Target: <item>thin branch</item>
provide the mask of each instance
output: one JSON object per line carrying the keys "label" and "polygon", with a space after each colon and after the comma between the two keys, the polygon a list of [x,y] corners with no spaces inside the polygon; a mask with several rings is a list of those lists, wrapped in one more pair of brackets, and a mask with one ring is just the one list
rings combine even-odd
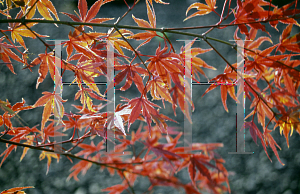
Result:
{"label": "thin branch", "polygon": [[151,73],[147,67],[145,63],[141,58],[139,54],[133,47],[126,38],[127,37],[123,37],[125,36],[119,31],[118,27],[114,27],[115,30],[116,28],[116,30],[121,36],[124,40],[131,48],[138,57],[143,64],[147,70],[149,74],[150,76],[151,74]]}
{"label": "thin branch", "polygon": [[4,122],[4,126],[3,124],[5,131],[0,137],[1,138],[9,132],[10,128],[8,126],[8,129],[6,129],[5,124]]}
{"label": "thin branch", "polygon": [[[140,0],[135,1],[133,5],[131,7],[127,4],[126,0],[124,0],[125,4],[127,5],[128,9],[121,17],[122,18],[118,18],[117,23],[116,21],[115,25],[118,25],[124,18],[135,6]],[[115,27],[110,33],[108,36],[114,32],[115,31]]]}
{"label": "thin branch", "polygon": [[[233,12],[233,10],[228,14],[227,15],[224,19],[223,16],[225,9],[226,4],[228,0],[226,0],[224,3],[220,19],[218,23],[215,24],[218,25],[220,24],[227,19],[228,19],[228,18]],[[217,27],[213,27],[211,28],[204,33],[204,35],[206,35],[214,29]]]}
{"label": "thin branch", "polygon": [[80,141],[88,137],[89,137],[93,136],[91,135],[86,134],[78,138],[66,140],[65,141],[57,142],[49,143],[40,145],[36,145],[36,147],[43,147],[52,146],[60,144],[71,143]]}
{"label": "thin branch", "polygon": [[160,32],[162,32],[164,36],[167,40],[170,45],[173,52],[176,53],[174,48],[169,38],[164,31],[164,29],[162,29],[162,31]]}
{"label": "thin branch", "polygon": [[29,8],[28,13],[27,11],[23,17],[25,18],[33,8],[34,6],[35,8],[35,6],[39,0],[36,0],[33,5]]}
{"label": "thin branch", "polygon": [[126,1],[127,0],[123,0],[127,7],[130,8],[130,7]]}
{"label": "thin branch", "polygon": [[[53,49],[44,41],[32,30],[25,24],[27,23],[22,24],[25,25],[27,29],[31,31],[48,49],[49,47],[50,52],[53,52],[55,50]],[[71,69],[74,73],[75,71],[73,69],[68,66],[67,62],[63,61],[65,60],[60,59],[64,64],[66,66],[70,68],[68,69]]]}
{"label": "thin branch", "polygon": [[51,152],[66,156],[68,156],[77,159],[82,160],[93,163],[94,164],[101,166],[103,166],[117,170],[130,172],[131,173],[135,173],[124,169],[121,169],[117,167],[107,165],[107,164],[94,161],[84,158],[68,153],[61,152],[55,151],[51,149],[43,148],[30,145],[16,142],[7,140],[2,138],[0,138],[0,142],[6,143],[22,147],[26,147],[32,149],[43,151]]}
{"label": "thin branch", "polygon": [[[161,31],[161,29],[153,28],[147,28],[132,26],[128,26],[112,24],[96,24],[92,23],[76,22],[53,21],[51,20],[36,20],[12,19],[9,19],[5,20],[1,20],[0,23],[15,22],[20,22],[24,24],[27,28],[29,30],[42,42],[43,42],[46,47],[50,48],[39,36],[26,25],[26,22],[30,22],[49,23],[58,23],[70,25],[84,25],[86,24],[94,26],[110,27],[114,27],[120,34],[125,41],[132,47],[128,41],[122,34],[118,29],[118,27],[133,29],[147,30],[154,31]],[[164,29],[164,32],[168,32],[172,33],[185,35],[197,37],[204,39],[205,39],[206,42],[212,46],[207,40],[208,39],[220,42],[228,45],[233,46],[233,44],[227,42],[222,40],[211,37],[206,37],[202,35],[196,34],[177,31],[172,30],[175,28],[171,28],[173,29]],[[140,56],[135,49],[132,48],[137,56],[138,56],[144,65],[147,69],[149,73],[150,74],[148,75],[152,75],[145,64],[142,60]],[[275,61],[289,68],[293,69],[297,71],[300,71],[292,67],[286,65],[279,61]],[[214,50],[219,54],[217,55],[221,56],[224,61],[228,61],[215,49]],[[255,53],[259,55],[258,53],[249,49],[246,48],[244,49]],[[259,21],[255,22],[251,22],[253,23],[264,22],[268,22],[266,21]],[[292,16],[295,17],[300,17],[299,13],[298,15]],[[265,103],[272,111],[275,114],[273,110],[269,107],[267,103]],[[252,87],[246,82],[248,86],[252,89]],[[150,76],[146,84],[146,86],[150,79]],[[223,26],[221,25],[213,25],[216,26]],[[254,89],[253,92],[257,93]],[[224,26],[228,25],[226,24],[222,25]],[[229,65],[231,64],[227,62]],[[280,19],[275,19],[278,20]],[[271,21],[273,20],[268,20]],[[234,69],[232,66],[231,67]]]}
{"label": "thin branch", "polygon": [[272,112],[277,118],[278,116],[278,115],[268,104],[265,100],[265,99],[261,97],[259,93],[255,90],[253,88],[243,77],[236,69],[236,68],[231,65],[232,64],[228,62],[230,61],[227,61],[217,49],[206,40],[208,39],[204,39],[205,42],[220,56],[232,69],[233,70],[238,74],[241,79],[244,79],[244,81],[256,94],[264,103]]}
{"label": "thin branch", "polygon": [[42,42],[45,46],[46,47],[50,49],[50,51],[53,51],[53,49],[43,40],[32,30],[25,24],[27,23],[23,23],[24,26],[32,33]]}
{"label": "thin branch", "polygon": [[[122,172],[126,172],[142,176],[147,176],[147,175],[142,173],[136,172],[129,170],[120,168],[113,166],[111,166],[105,163],[102,163],[91,160],[85,158],[79,157],[75,155],[67,153],[61,152],[56,151],[54,150],[43,148],[38,147],[26,144],[11,141],[1,138],[0,137],[0,142],[6,143],[14,145],[21,147],[26,147],[28,148],[37,150],[50,152],[66,156],[72,158],[85,161],[90,162],[96,165],[114,169]],[[155,177],[151,177],[151,178],[160,180],[168,182],[174,182],[169,179],[161,177],[153,176]],[[181,186],[183,186],[185,185],[179,182],[177,182],[175,183]],[[116,164],[115,162],[114,164]]]}
{"label": "thin branch", "polygon": [[135,192],[129,181],[126,177],[123,171],[122,174],[128,185],[132,193],[133,194],[135,194]]}
{"label": "thin branch", "polygon": [[[157,28],[148,28],[136,26],[122,25],[109,24],[89,23],[87,22],[61,21],[45,20],[27,19],[2,19],[1,21],[0,19],[0,23],[17,23],[28,22],[49,23],[58,24],[71,25],[69,24],[76,25],[85,25],[94,26],[105,27],[109,27],[111,28],[116,26],[119,28],[135,29],[140,30],[157,31],[161,31],[161,29]],[[296,19],[300,18],[300,14],[296,14],[298,15],[294,15],[285,17],[277,18],[266,20],[257,21],[241,23],[229,24],[210,25],[204,26],[187,27],[175,28],[165,28],[165,31],[182,30],[197,29],[201,28],[222,27],[233,26],[245,24],[264,23],[266,23],[272,21],[286,20],[292,18]]]}
{"label": "thin branch", "polygon": [[0,31],[11,44],[19,53],[24,54],[17,48],[16,47],[9,38],[3,31],[4,30],[0,30]]}
{"label": "thin branch", "polygon": [[[14,19],[10,19],[8,20],[0,20],[0,23],[15,22],[30,22],[49,23],[56,23],[70,25],[86,25],[95,26],[108,27],[119,28],[136,29],[141,30],[156,31],[161,32],[162,30],[158,28],[147,28],[135,26],[118,25],[114,24],[97,24],[93,23],[75,22],[56,21],[48,20],[28,20]],[[177,31],[170,29],[166,28],[165,30],[164,28],[164,32],[168,32],[171,33],[184,35],[196,37],[203,39],[205,35],[201,35],[193,33],[189,33],[185,32]],[[205,38],[208,39],[212,40],[231,46],[235,46],[234,44],[224,41],[220,39],[215,38],[206,36]],[[279,61],[275,61],[289,68],[297,71],[300,72],[300,70],[294,68],[286,65],[283,63]],[[258,54],[254,51],[246,48],[244,49],[249,51]],[[296,16],[300,17],[300,13]],[[261,57],[264,57],[268,59],[268,58],[264,56]],[[65,65],[67,65],[64,61]],[[262,55],[257,54],[260,56]],[[38,38],[41,40],[39,37]]]}
{"label": "thin branch", "polygon": [[[150,71],[145,63],[142,59],[137,51],[133,47],[126,38],[127,37],[123,37],[125,36],[119,31],[118,27],[114,27],[118,32],[124,40],[124,41],[128,42],[127,43],[138,57],[143,64],[147,71],[148,71],[149,75],[149,77],[145,85],[144,89],[145,91],[147,87],[146,87],[150,80],[153,75]],[[143,92],[142,96],[143,96],[145,92]]]}
{"label": "thin branch", "polygon": [[255,54],[259,56],[267,59],[271,61],[276,62],[280,64],[281,64],[281,65],[293,70],[300,72],[300,70],[297,69],[287,65],[280,61],[277,61],[273,59],[271,59],[267,56],[264,56],[259,53],[256,52],[250,49],[246,48],[243,48],[246,50]]}
{"label": "thin branch", "polygon": [[199,26],[185,27],[171,28],[167,28],[165,29],[172,30],[184,30],[199,29],[203,28],[220,27],[225,27],[232,26],[252,24],[259,23],[266,23],[271,21],[275,21],[284,20],[292,18],[296,19],[300,18],[300,14],[295,15],[287,16],[279,18],[269,19],[258,21],[246,22],[242,23],[226,24],[219,24],[203,26]]}

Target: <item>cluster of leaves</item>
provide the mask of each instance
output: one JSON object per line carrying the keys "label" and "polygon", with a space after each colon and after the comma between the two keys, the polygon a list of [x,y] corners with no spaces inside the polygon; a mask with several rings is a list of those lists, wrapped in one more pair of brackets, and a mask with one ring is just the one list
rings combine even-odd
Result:
{"label": "cluster of leaves", "polygon": [[[138,176],[148,177],[151,183],[149,190],[158,185],[185,189],[186,193],[200,193],[200,190],[208,190],[217,193],[229,192],[228,173],[224,166],[224,160],[214,152],[223,145],[219,143],[191,143],[192,152],[186,152],[186,147],[179,146],[179,139],[183,135],[167,125],[167,121],[175,121],[158,111],[162,108],[147,98],[148,92],[154,100],[166,101],[172,105],[175,116],[177,106],[191,122],[191,116],[187,110],[189,106],[195,109],[190,95],[186,95],[191,89],[184,78],[188,77],[199,83],[199,74],[206,76],[202,68],[216,70],[197,55],[213,50],[222,57],[226,66],[223,73],[210,80],[215,83],[208,88],[203,95],[220,86],[222,103],[227,112],[227,93],[236,101],[242,90],[241,84],[236,95],[234,86],[223,84],[245,82],[244,90],[253,110],[246,118],[253,116],[251,121],[245,123],[245,127],[250,129],[250,133],[256,143],[258,135],[267,155],[266,147],[270,146],[281,163],[276,147],[280,148],[270,133],[268,127],[271,122],[275,123],[274,131],[277,125],[283,133],[289,146],[288,134],[294,130],[300,133],[299,120],[299,104],[297,91],[300,83],[298,66],[300,62],[292,58],[300,52],[300,34],[291,35],[292,26],[300,26],[295,19],[300,10],[296,9],[297,1],[280,8],[262,0],[237,1],[237,6],[230,11],[231,1],[225,0],[221,16],[216,10],[216,0],[205,0],[206,4],[194,3],[188,7],[187,14],[195,7],[198,11],[189,16],[185,20],[198,16],[214,13],[221,17],[219,22],[202,35],[189,33],[189,35],[203,39],[212,49],[192,48],[195,39],[176,53],[165,32],[184,34],[176,29],[157,29],[155,12],[152,0],[146,0],[148,21],[131,16],[138,26],[134,28],[144,31],[135,34],[125,27],[120,29],[118,24],[139,1],[136,1],[121,18],[112,27],[108,32],[87,32],[86,28],[90,29],[114,18],[95,18],[101,6],[113,0],[98,0],[88,9],[86,0],[78,0],[79,14],[63,13],[73,20],[73,22],[60,21],[55,8],[50,0],[7,0],[0,2],[7,8],[0,11],[7,19],[2,21],[10,23],[8,29],[1,29],[3,36],[0,40],[1,51],[0,56],[11,72],[15,74],[11,59],[21,63],[31,71],[32,67],[39,66],[39,75],[36,85],[37,89],[48,73],[57,86],[53,92],[44,92],[34,105],[26,106],[24,100],[12,106],[8,101],[0,101],[0,105],[4,112],[0,117],[0,124],[4,129],[1,133],[0,141],[7,144],[7,149],[1,153],[2,159],[1,165],[11,152],[19,146],[24,147],[20,160],[24,158],[29,148],[41,149],[40,160],[47,158],[48,173],[52,158],[58,160],[62,155],[81,160],[72,167],[69,177],[78,180],[78,173],[85,174],[92,164],[100,165],[102,169],[107,168],[111,176],[116,172],[124,181],[120,184],[104,189],[115,194],[129,189],[134,193],[133,186]],[[234,36],[235,40],[242,40],[238,37],[239,33],[246,35],[246,40],[244,53],[245,65],[244,74],[239,74],[241,63],[230,64],[210,43],[206,34],[215,28],[224,28],[230,26],[238,26]],[[62,43],[67,53],[67,59],[58,58],[49,45],[44,42],[42,38],[47,36],[39,34],[31,29],[35,24],[46,22],[56,24],[72,25],[73,29],[68,33],[68,40]],[[64,110],[64,101],[56,90],[63,83],[56,62],[58,60],[62,70],[74,73],[73,83],[77,84],[79,89],[75,96],[75,100],[80,99],[82,106],[73,105],[80,112],[67,114]],[[138,97],[131,99],[124,98],[124,102],[117,105],[114,112],[104,111],[102,104],[96,105],[92,99],[96,99],[106,103],[105,94],[109,89],[120,84],[124,79],[126,84],[119,89],[126,92],[134,84],[140,93]],[[108,76],[108,56],[110,52],[107,42],[112,42],[116,53],[112,53],[114,57],[114,68],[117,72],[113,84],[108,85],[107,91],[102,94],[94,81],[95,77]],[[44,106],[41,126],[28,127],[24,125],[24,121],[18,116],[18,112]],[[45,53],[40,53],[37,58],[28,63],[27,48],[22,37],[37,38],[46,46]],[[278,21],[287,25],[276,45],[271,39],[263,36],[256,38],[258,29],[267,33],[263,23],[268,23],[277,30]],[[155,36],[164,40],[164,46],[159,45],[153,56],[139,52],[138,48],[150,42]],[[105,141],[113,141],[107,130],[114,130],[116,142],[114,152],[105,152]],[[188,170],[191,182],[184,185],[174,174],[184,169]],[[129,130],[131,125],[138,120],[148,123],[145,127],[140,126],[136,133]],[[190,52],[191,60],[191,75],[186,74],[188,67],[186,57]],[[257,85],[258,80],[263,80],[269,85],[261,90]],[[129,40],[144,40],[137,48],[133,47]],[[11,121],[13,117],[19,120],[23,127],[14,127]],[[261,51],[260,45],[267,40],[273,45]],[[14,20],[10,13],[10,9],[21,8]],[[262,133],[253,122],[255,114],[263,129]],[[104,137],[96,146],[92,139],[96,136]],[[54,138],[69,135],[69,139],[59,142]],[[234,14],[234,20],[227,24],[220,24]],[[135,153],[136,144],[145,146],[139,153]],[[131,51],[134,57],[124,55],[124,49]],[[33,18],[37,9],[43,18]],[[83,149],[77,153],[73,153],[75,146]],[[153,0],[157,3],[168,4],[160,0]],[[149,57],[146,61],[141,60],[141,56]],[[72,145],[70,149],[66,149],[65,145]],[[266,116],[270,123],[265,125]],[[229,11],[225,17],[226,5]],[[123,160],[124,155],[131,156]],[[220,43],[232,44],[219,40]],[[138,57],[141,62],[134,62]],[[51,13],[55,16],[56,21],[52,18]],[[2,137],[11,136],[9,140]],[[83,141],[90,141],[86,145]],[[274,107],[280,112],[275,112]],[[113,128],[109,127],[112,122]],[[20,51],[19,47],[25,50]],[[125,129],[127,124],[127,134]]]}

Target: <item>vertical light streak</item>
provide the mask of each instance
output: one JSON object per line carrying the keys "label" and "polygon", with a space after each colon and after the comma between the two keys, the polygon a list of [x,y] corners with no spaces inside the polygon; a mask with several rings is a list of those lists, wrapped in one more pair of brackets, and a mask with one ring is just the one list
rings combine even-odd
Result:
{"label": "vertical light streak", "polygon": [[[114,125],[115,111],[115,86],[107,91],[107,114],[112,113],[112,119],[110,120],[107,119],[107,132],[106,147],[106,151],[108,152],[115,151],[115,133],[113,129]],[[107,44],[107,86],[109,86],[112,81],[114,85],[114,41],[108,39]]]}
{"label": "vertical light streak", "polygon": [[[234,152],[228,152],[228,154],[252,154],[255,152],[246,152],[245,149],[245,125],[244,127],[245,121],[245,104],[244,79],[243,75],[245,74],[244,69],[244,62],[245,64],[244,55],[244,41],[242,40],[235,40],[237,44],[237,72],[238,72],[237,76],[237,80],[241,79],[240,80],[237,88],[241,87],[242,91],[241,89],[242,94],[238,99],[240,103],[237,103],[236,122],[236,151]],[[242,78],[239,77],[239,75],[242,75]],[[241,67],[238,67],[240,63]]]}
{"label": "vertical light streak", "polygon": [[[62,67],[61,66],[61,59],[62,57],[61,42],[65,40],[46,40],[49,41],[54,41],[55,45],[55,58],[54,75],[54,90],[55,94],[60,96],[61,100],[62,98],[62,94],[63,88],[61,72]],[[60,99],[54,98],[53,104],[54,122],[55,123],[53,131],[54,138],[54,142],[62,142],[62,136],[58,135],[60,134],[62,129],[57,130],[58,127],[62,128],[59,126],[65,124],[62,122],[62,118],[63,114],[62,106],[59,105],[63,103],[61,102],[55,101]],[[57,144],[55,144],[53,150],[54,148],[54,151],[62,152],[61,145]],[[58,75],[56,70],[56,69],[58,70]]]}
{"label": "vertical light streak", "polygon": [[[192,66],[191,61],[192,63],[191,53],[191,49],[192,41],[196,41],[194,40],[176,40],[179,41],[184,41],[185,43],[185,52],[184,50],[185,65],[184,86],[185,90],[184,99],[185,99],[184,106],[184,131],[183,135],[184,141],[184,152],[187,153],[191,153],[192,149],[192,109],[191,104],[188,103],[188,99],[192,100]],[[190,119],[186,116],[190,115]]]}

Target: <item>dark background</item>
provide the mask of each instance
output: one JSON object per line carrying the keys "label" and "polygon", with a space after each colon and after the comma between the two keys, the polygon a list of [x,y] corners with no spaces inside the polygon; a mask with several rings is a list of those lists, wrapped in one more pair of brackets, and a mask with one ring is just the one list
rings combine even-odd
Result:
{"label": "dark background", "polygon": [[[271,149],[267,149],[273,162],[269,161],[261,145],[257,146],[246,129],[245,139],[246,151],[254,152],[254,155],[231,155],[227,153],[235,151],[235,125],[236,103],[228,96],[227,102],[229,113],[225,111],[221,101],[219,87],[200,98],[209,85],[193,85],[193,99],[196,109],[193,115],[193,142],[211,143],[216,142],[224,143],[224,147],[217,151],[226,161],[225,168],[235,173],[228,179],[233,194],[259,193],[257,194],[274,193],[287,194],[300,193],[299,167],[300,163],[299,142],[299,134],[295,132],[290,139],[290,148],[288,148],[284,137],[280,135],[278,129],[271,133],[282,149],[279,153],[281,159],[285,166],[281,166]],[[101,193],[100,190],[121,182],[119,176],[110,176],[107,170],[100,171],[98,166],[93,165],[84,177],[79,175],[80,183],[73,180],[65,181],[73,164],[63,156],[58,164],[53,159],[48,175],[46,175],[47,165],[46,159],[39,161],[40,151],[29,150],[23,161],[18,162],[22,152],[22,148],[18,148],[16,152],[12,152],[0,169],[0,191],[13,187],[26,186],[32,186],[36,188],[25,190],[29,194],[49,194],[56,193],[65,194],[72,193],[76,194],[95,193]],[[38,67],[33,68],[33,74],[28,70],[22,70],[22,64],[14,64],[16,75],[12,74],[5,65],[0,65],[0,100],[8,99],[12,104],[21,101],[23,97],[28,105],[33,105],[42,95],[43,90],[53,92],[53,82],[48,74],[44,82],[40,84],[39,88],[35,89],[36,82],[38,75]],[[165,5],[154,4],[157,21],[157,27],[177,27],[215,24],[218,20],[217,16],[212,13],[206,16],[193,18],[184,22],[185,12],[189,5],[195,1],[191,0],[187,1],[165,0],[171,4]],[[58,28],[50,24],[39,24],[32,28],[40,34],[49,35],[51,39],[65,39],[72,28],[60,25]],[[226,63],[212,51],[199,56],[205,61],[219,70],[214,71],[203,69],[210,79],[223,72]],[[114,17],[113,22],[127,10],[122,0],[116,2],[106,4],[100,10],[98,17]],[[40,123],[43,107],[37,109],[20,112],[20,116],[32,127]],[[136,25],[132,19],[131,14],[138,18],[147,19],[145,2],[141,1],[134,9],[121,23],[125,25]],[[68,0],[62,1],[52,0],[58,12],[74,13],[73,10],[77,10],[77,1]],[[77,90],[77,86],[64,86],[63,99],[69,99],[64,105],[67,112],[76,110],[70,106],[74,101],[74,95]],[[35,58],[37,53],[41,53],[45,49],[42,43],[37,40],[24,38],[26,45],[29,49],[31,59]],[[232,63],[236,63],[236,52],[228,46],[215,42],[210,42]],[[209,35],[226,41],[233,40],[234,26],[222,30],[214,29]],[[160,39],[154,38],[149,44],[140,48],[141,53],[154,54],[159,42],[163,43]],[[174,117],[171,106],[166,103],[166,109],[161,111],[180,123],[178,126],[183,127],[183,114],[177,108],[177,117]],[[127,92],[116,91],[116,104],[120,103],[120,95],[130,98],[138,96],[137,89],[133,85]],[[142,177],[137,180],[134,186],[136,193],[143,193],[150,185],[148,180]],[[168,34],[177,52],[184,43],[178,39],[190,39],[190,37]],[[183,189],[179,191],[168,187],[155,187],[154,193],[184,193]],[[267,26],[267,30],[271,34],[274,44],[278,42],[280,34],[274,29]],[[186,183],[190,181],[186,169],[177,175]],[[194,47],[209,48],[203,41],[195,42]],[[65,74],[64,81],[73,81],[73,74]],[[223,1],[218,1],[217,13],[222,9]],[[107,32],[108,28],[93,28],[98,32]],[[202,34],[205,30],[190,30],[190,32]],[[60,20],[69,20],[66,16],[59,13]],[[291,34],[299,33],[299,28],[294,27]],[[278,28],[281,32],[286,25],[278,24]],[[5,144],[1,143],[0,148],[1,152],[6,149]],[[135,131],[139,123],[135,123],[130,129]],[[105,86],[99,86],[101,93],[105,91]],[[269,47],[270,43],[264,43],[261,48]],[[66,58],[65,48],[63,50],[63,58]],[[251,105],[247,98],[246,107]],[[258,35],[268,36],[260,31]],[[2,30],[7,24],[1,24]],[[201,81],[207,81],[202,75]],[[251,111],[247,108],[246,115]],[[89,1],[90,7],[94,1]],[[78,99],[75,103],[79,105]],[[168,123],[172,126],[176,124]],[[74,163],[79,162],[74,159]],[[269,129],[273,128],[272,124]]]}

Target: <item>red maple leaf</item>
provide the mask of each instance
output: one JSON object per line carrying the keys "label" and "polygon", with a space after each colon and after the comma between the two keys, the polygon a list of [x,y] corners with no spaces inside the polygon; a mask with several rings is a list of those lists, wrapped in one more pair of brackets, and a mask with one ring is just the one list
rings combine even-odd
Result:
{"label": "red maple leaf", "polygon": [[[113,19],[115,18],[94,18],[97,14],[98,13],[101,6],[113,0],[99,0],[95,2],[92,6],[88,12],[87,9],[88,9],[86,0],[79,0],[78,3],[79,15],[76,11],[77,16],[68,13],[62,12],[64,14],[71,18],[72,20],[76,22],[93,23],[102,23]],[[90,28],[93,29],[93,28],[94,27],[86,25]],[[84,28],[85,27],[81,26],[81,29],[84,30]]]}

